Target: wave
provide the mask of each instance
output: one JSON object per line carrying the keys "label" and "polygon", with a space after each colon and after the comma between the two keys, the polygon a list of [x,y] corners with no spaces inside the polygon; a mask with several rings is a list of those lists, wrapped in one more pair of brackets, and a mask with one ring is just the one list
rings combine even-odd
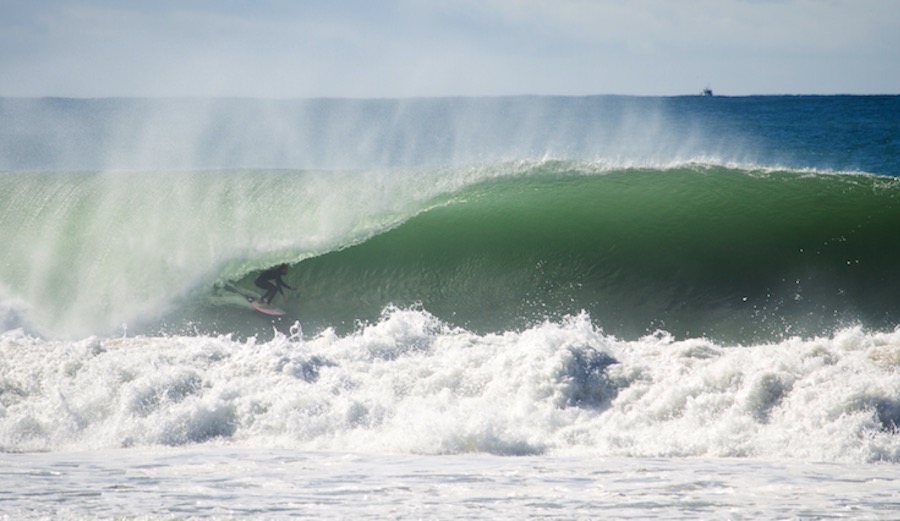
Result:
{"label": "wave", "polygon": [[7,174],[2,182],[13,189],[1,196],[7,216],[18,215],[16,229],[8,229],[2,261],[7,326],[26,326],[45,335],[114,334],[120,327],[151,334],[252,334],[272,328],[270,321],[239,307],[241,299],[215,288],[228,281],[252,291],[255,274],[282,261],[291,264],[287,283],[300,289],[279,302],[289,313],[281,329],[297,318],[309,330],[352,331],[359,322],[377,320],[386,305],[418,306],[448,322],[480,333],[517,329],[586,312],[610,334],[634,339],[660,329],[675,335],[747,342],[824,334],[853,325],[886,330],[900,321],[900,281],[894,274],[900,228],[900,180],[875,175],[690,163],[626,168],[599,163],[543,161],[484,164],[470,167],[372,171],[227,171],[140,173]]}
{"label": "wave", "polygon": [[2,255],[5,302],[19,302],[16,316],[26,317],[19,323],[43,334],[74,336],[105,333],[120,325],[159,317],[164,311],[195,307],[198,292],[209,288],[215,280],[242,276],[250,271],[280,262],[293,262],[351,244],[394,225],[416,212],[428,199],[446,189],[441,182],[419,186],[402,173],[281,171],[5,173],[0,180],[7,189],[0,197],[3,207],[4,247]]}
{"label": "wave", "polygon": [[754,341],[798,334],[815,335],[855,324],[892,329],[900,318],[900,284],[892,269],[900,250],[894,238],[900,229],[900,182],[875,176],[732,168],[710,165],[616,169],[597,174],[588,164],[550,163],[531,168],[526,175],[488,180],[459,192],[451,203],[435,207],[366,242],[310,259],[294,267],[291,282],[305,289],[305,296],[291,303],[299,316],[351,323],[360,317],[374,317],[388,303],[407,305],[418,303],[441,318],[476,331],[495,331],[522,327],[586,311],[610,333],[634,339],[660,328],[676,335]]}
{"label": "wave", "polygon": [[[897,168],[897,97],[632,98],[603,96],[403,100],[0,100],[0,452],[201,444],[322,450],[439,454],[472,452],[590,456],[718,456],[899,463],[900,278],[894,272],[900,249],[900,172]],[[260,270],[288,262],[290,291],[275,301],[287,314],[274,319],[251,310],[245,297]]]}

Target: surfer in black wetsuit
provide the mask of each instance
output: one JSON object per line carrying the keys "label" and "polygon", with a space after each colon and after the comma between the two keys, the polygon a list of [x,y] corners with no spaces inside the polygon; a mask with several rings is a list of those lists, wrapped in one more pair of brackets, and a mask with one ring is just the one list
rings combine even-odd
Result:
{"label": "surfer in black wetsuit", "polygon": [[259,300],[269,305],[277,292],[284,294],[282,288],[294,289],[283,281],[282,276],[288,273],[288,264],[282,264],[264,271],[255,279],[255,285],[267,291]]}

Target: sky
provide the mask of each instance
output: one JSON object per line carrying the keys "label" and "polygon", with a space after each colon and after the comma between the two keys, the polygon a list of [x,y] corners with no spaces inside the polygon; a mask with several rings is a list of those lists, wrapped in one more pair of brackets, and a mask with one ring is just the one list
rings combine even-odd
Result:
{"label": "sky", "polygon": [[900,94],[900,0],[0,0],[0,96],[28,97],[197,96],[277,98],[342,97],[365,98],[439,96],[554,95],[614,94],[648,96],[695,94],[707,86],[722,95],[783,94]]}

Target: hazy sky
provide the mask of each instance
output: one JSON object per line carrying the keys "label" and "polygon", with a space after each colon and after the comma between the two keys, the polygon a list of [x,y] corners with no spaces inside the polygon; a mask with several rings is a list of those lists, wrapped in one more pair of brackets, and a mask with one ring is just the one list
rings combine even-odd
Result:
{"label": "hazy sky", "polygon": [[695,94],[707,84],[723,95],[767,94],[900,93],[900,0],[0,0],[0,96],[129,96],[386,97],[464,95],[549,94],[572,95],[597,94],[663,95]]}

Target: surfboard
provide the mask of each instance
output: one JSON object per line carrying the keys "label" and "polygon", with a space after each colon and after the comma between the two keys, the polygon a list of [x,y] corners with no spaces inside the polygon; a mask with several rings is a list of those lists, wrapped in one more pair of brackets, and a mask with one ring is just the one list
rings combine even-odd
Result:
{"label": "surfboard", "polygon": [[273,316],[282,316],[287,313],[283,310],[266,304],[260,301],[261,297],[259,294],[228,282],[216,287],[218,287],[234,294],[240,295],[242,297],[247,301],[252,308],[262,313]]}
{"label": "surfboard", "polygon": [[273,316],[280,316],[285,315],[285,311],[257,301],[252,303],[251,302],[251,307],[262,313]]}

